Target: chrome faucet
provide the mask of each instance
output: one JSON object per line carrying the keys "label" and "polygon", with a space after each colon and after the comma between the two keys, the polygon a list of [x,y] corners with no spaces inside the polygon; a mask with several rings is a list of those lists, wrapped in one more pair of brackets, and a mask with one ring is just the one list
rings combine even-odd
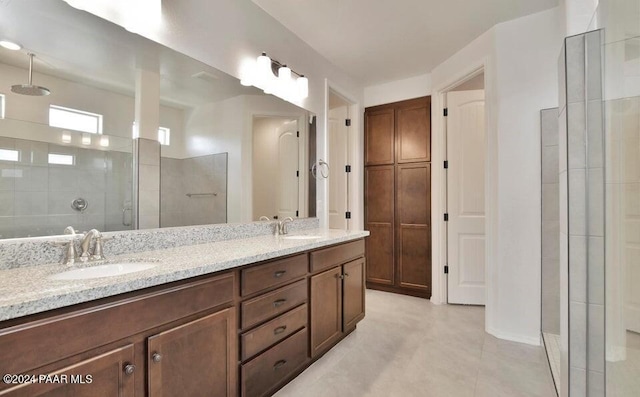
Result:
{"label": "chrome faucet", "polygon": [[[92,229],[84,235],[80,245],[81,247],[81,252],[80,259],[83,263],[89,260],[98,260],[105,259],[102,250],[102,245],[103,239],[101,233],[96,229]],[[91,243],[95,238],[93,253],[91,253]]]}
{"label": "chrome faucet", "polygon": [[265,216],[261,216],[259,219],[259,221],[270,221],[269,217]]}
{"label": "chrome faucet", "polygon": [[73,236],[70,240],[66,241],[54,242],[55,245],[63,246],[63,255],[62,264],[68,266],[74,265],[77,254],[75,244],[75,240],[76,232],[72,226],[69,226],[64,229],[64,233]]}
{"label": "chrome faucet", "polygon": [[284,235],[288,233],[287,224],[293,222],[293,218],[292,217],[288,217],[280,221],[279,221],[277,225],[277,229],[279,234]]}

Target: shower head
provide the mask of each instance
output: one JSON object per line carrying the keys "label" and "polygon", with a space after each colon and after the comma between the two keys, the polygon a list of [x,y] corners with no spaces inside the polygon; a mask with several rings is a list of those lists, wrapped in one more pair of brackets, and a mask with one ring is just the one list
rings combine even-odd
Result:
{"label": "shower head", "polygon": [[11,86],[11,91],[17,94],[23,95],[34,96],[45,96],[50,94],[50,90],[44,87],[38,86],[32,84],[33,64],[33,58],[35,55],[29,52],[29,77],[28,84],[20,84]]}

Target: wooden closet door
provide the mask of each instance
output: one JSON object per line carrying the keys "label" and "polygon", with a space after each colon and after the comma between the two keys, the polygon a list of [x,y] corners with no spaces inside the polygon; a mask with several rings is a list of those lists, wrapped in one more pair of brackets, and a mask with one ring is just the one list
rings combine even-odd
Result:
{"label": "wooden closet door", "polygon": [[396,204],[397,262],[397,268],[398,286],[413,289],[429,290],[431,282],[430,202],[430,163],[425,163],[396,165],[397,179]]}
{"label": "wooden closet door", "polygon": [[394,275],[394,214],[395,202],[394,191],[395,184],[394,165],[387,166],[373,166],[365,168],[365,229],[370,231],[370,235],[366,240],[366,247],[367,269],[366,276],[367,281],[380,284],[393,285],[395,280]]}
{"label": "wooden closet door", "polygon": [[365,115],[365,166],[378,165],[393,164],[395,152],[395,136],[394,132],[395,124],[395,115],[394,108],[388,108],[384,107],[376,110],[367,111]]}
{"label": "wooden closet door", "polygon": [[430,162],[431,120],[431,102],[430,97],[426,97],[400,103],[397,108],[396,113],[396,159],[399,164],[403,163],[426,162]]}

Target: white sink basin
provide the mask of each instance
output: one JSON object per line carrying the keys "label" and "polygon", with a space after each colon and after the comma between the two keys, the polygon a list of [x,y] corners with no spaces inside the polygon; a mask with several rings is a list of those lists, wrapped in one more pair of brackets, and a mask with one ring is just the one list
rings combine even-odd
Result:
{"label": "white sink basin", "polygon": [[322,238],[322,236],[316,235],[292,235],[290,236],[283,236],[284,239],[297,240],[304,240],[317,239]]}
{"label": "white sink basin", "polygon": [[78,280],[98,278],[118,276],[150,269],[158,265],[158,262],[144,262],[114,262],[82,268],[74,269],[51,275],[48,279],[59,280]]}

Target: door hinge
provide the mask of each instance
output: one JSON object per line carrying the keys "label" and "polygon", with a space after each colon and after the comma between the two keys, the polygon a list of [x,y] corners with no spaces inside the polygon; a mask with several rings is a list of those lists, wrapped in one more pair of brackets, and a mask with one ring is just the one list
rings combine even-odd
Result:
{"label": "door hinge", "polygon": [[349,211],[348,210],[345,214],[345,218],[347,219],[351,219],[351,212]]}
{"label": "door hinge", "polygon": [[300,135],[300,133],[298,130],[297,132],[297,136],[299,139]]}
{"label": "door hinge", "polygon": [[444,273],[447,274],[449,273],[449,269],[448,265],[445,265],[444,268]]}
{"label": "door hinge", "polygon": [[296,177],[299,177],[299,171],[296,171]]}
{"label": "door hinge", "polygon": [[351,127],[351,119],[346,119],[345,122],[345,126],[349,127],[350,125]]}
{"label": "door hinge", "polygon": [[296,217],[300,216],[299,215],[299,211],[297,209],[296,211]]}
{"label": "door hinge", "polygon": [[351,171],[351,167],[350,165],[346,165],[345,167],[345,171],[346,173],[350,173]]}
{"label": "door hinge", "polygon": [[444,108],[443,111],[444,118],[445,117],[449,116],[448,115],[448,108]]}
{"label": "door hinge", "polygon": [[448,169],[448,164],[449,166],[448,162],[449,161],[444,161],[444,169]]}
{"label": "door hinge", "polygon": [[449,218],[449,217],[448,213],[445,213],[444,216],[444,221],[447,222],[448,222]]}

